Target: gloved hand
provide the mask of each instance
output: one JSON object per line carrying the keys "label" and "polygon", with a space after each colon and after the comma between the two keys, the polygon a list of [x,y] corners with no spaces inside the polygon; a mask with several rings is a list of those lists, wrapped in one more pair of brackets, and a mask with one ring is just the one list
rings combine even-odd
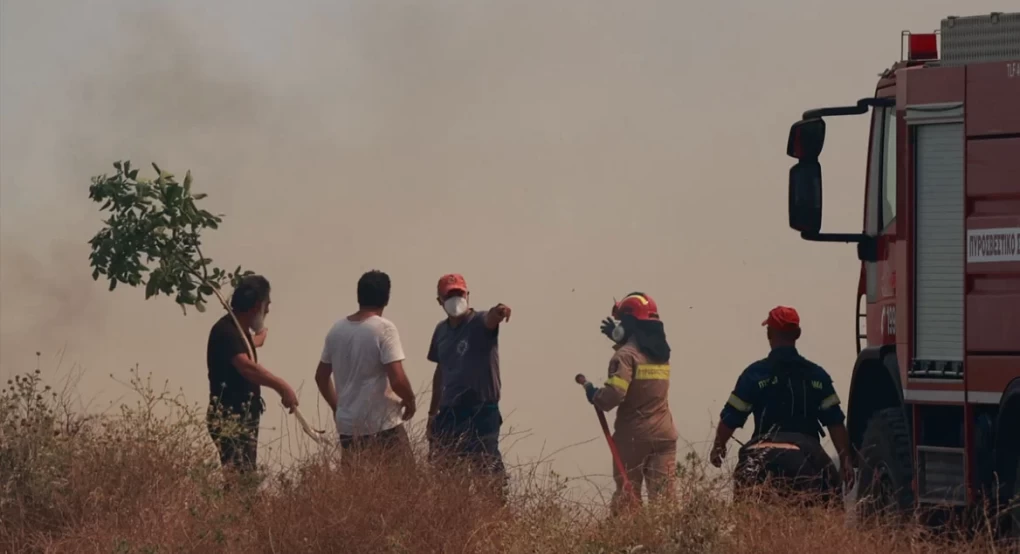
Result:
{"label": "gloved hand", "polygon": [[611,318],[607,317],[602,323],[601,328],[601,332],[612,340],[612,335],[616,325],[615,321]]}
{"label": "gloved hand", "polygon": [[585,382],[584,387],[586,396],[589,402],[593,404],[593,399],[598,390],[598,388],[590,382]]}

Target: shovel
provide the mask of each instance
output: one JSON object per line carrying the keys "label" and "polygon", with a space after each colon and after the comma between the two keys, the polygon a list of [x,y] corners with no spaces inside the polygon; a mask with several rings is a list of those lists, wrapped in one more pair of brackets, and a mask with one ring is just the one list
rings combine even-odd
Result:
{"label": "shovel", "polygon": [[[596,413],[612,454],[613,460],[618,472],[622,478],[624,491],[634,500],[638,500],[629,478],[626,470],[619,455],[615,442],[609,429],[607,421],[604,412],[596,406],[595,409]],[[576,374],[575,381],[582,386],[587,383],[586,377],[582,374]]]}

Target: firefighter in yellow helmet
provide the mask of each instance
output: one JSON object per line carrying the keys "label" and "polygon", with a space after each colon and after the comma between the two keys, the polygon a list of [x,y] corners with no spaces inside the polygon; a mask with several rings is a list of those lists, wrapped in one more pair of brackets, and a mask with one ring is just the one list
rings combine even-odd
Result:
{"label": "firefighter in yellow helmet", "polygon": [[604,320],[601,329],[614,343],[615,352],[609,363],[608,378],[602,388],[587,382],[585,388],[589,402],[606,412],[618,407],[613,436],[623,465],[633,489],[634,497],[624,491],[624,478],[614,464],[615,491],[612,504],[613,514],[639,504],[643,483],[651,501],[671,497],[676,467],[676,442],[678,437],[668,402],[670,370],[670,350],[655,302],[646,294],[635,291],[613,305],[612,317]]}

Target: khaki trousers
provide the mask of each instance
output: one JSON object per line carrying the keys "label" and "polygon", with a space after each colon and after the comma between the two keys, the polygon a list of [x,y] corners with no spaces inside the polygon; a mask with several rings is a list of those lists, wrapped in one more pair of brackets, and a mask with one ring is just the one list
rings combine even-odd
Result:
{"label": "khaki trousers", "polygon": [[644,440],[632,438],[615,432],[614,437],[621,460],[625,468],[636,498],[630,498],[624,490],[624,484],[622,476],[614,463],[613,472],[616,489],[613,495],[611,507],[613,514],[641,505],[642,487],[646,490],[650,502],[672,499],[676,473],[676,440]]}

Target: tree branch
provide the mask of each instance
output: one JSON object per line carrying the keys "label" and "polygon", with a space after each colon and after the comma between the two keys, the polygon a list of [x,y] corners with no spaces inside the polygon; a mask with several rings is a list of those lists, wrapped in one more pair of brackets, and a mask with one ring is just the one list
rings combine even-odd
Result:
{"label": "tree branch", "polygon": [[[201,249],[196,240],[196,244],[195,246],[197,254],[198,254],[202,270],[204,280],[209,281],[207,269],[204,256]],[[192,231],[194,234],[194,224],[192,224]],[[214,290],[218,287],[213,286]]]}

